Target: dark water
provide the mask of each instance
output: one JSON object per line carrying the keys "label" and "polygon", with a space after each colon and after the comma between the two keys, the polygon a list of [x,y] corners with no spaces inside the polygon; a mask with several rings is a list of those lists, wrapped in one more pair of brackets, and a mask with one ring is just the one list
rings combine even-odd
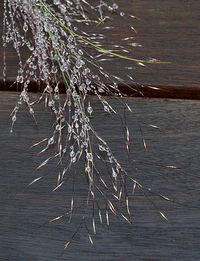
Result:
{"label": "dark water", "polygon": [[[147,84],[160,85],[160,84],[176,86],[199,87],[199,73],[200,67],[199,63],[200,57],[200,25],[199,21],[200,1],[194,0],[175,0],[171,1],[161,0],[134,0],[118,0],[121,9],[128,13],[134,14],[138,19],[132,22],[138,32],[136,36],[133,32],[132,34],[135,38],[135,42],[141,44],[142,47],[133,48],[130,55],[137,58],[148,58],[152,57],[164,61],[172,62],[171,64],[159,65],[149,65],[145,67],[141,67],[129,62],[121,60],[111,64],[105,65],[108,71],[124,79],[128,82],[131,80],[125,75],[130,74],[136,82]],[[104,45],[109,45],[110,41],[118,43],[118,39],[124,36],[131,35],[126,23],[117,19],[115,23],[116,29],[112,32],[107,32],[109,39]],[[8,79],[13,79],[16,75],[17,61],[16,54],[10,46],[7,51]],[[3,20],[3,0],[0,3],[0,19]],[[2,55],[4,51],[0,47],[0,70],[3,65]],[[2,23],[0,23],[0,34],[2,34]],[[127,70],[130,66],[135,68],[132,70]],[[0,78],[2,78],[2,69],[0,73]],[[0,37],[0,45],[2,45],[2,40]]]}
{"label": "dark water", "polygon": [[[78,220],[78,216],[72,225],[68,224],[65,219],[49,226],[48,220],[63,213],[68,205],[71,194],[71,185],[66,185],[56,193],[51,192],[57,178],[57,170],[53,161],[45,168],[37,172],[33,171],[46,155],[42,156],[37,156],[38,149],[29,150],[32,144],[46,137],[50,132],[53,121],[50,114],[40,105],[36,108],[37,113],[38,127],[36,128],[27,112],[23,111],[19,114],[14,133],[10,135],[9,131],[10,127],[9,114],[16,100],[16,94],[3,92],[0,97],[0,145],[1,149],[0,160],[0,260],[5,261],[55,261],[59,260],[88,261],[114,261],[151,260],[166,261],[170,260],[191,261],[200,259],[200,209],[199,205],[200,195],[199,159],[200,155],[200,122],[199,118],[200,110],[199,102],[191,101],[132,99],[127,100],[133,109],[133,114],[126,115],[132,139],[132,148],[131,159],[135,159],[135,163],[128,162],[124,152],[123,137],[119,120],[105,115],[101,111],[98,103],[92,98],[92,102],[97,113],[93,120],[98,131],[109,143],[116,156],[126,167],[128,172],[132,177],[136,177],[145,185],[157,193],[161,193],[184,205],[172,203],[162,200],[156,196],[150,196],[160,211],[164,212],[168,218],[169,222],[163,220],[146,197],[138,191],[130,203],[134,219],[133,225],[128,225],[122,219],[111,218],[111,225],[109,230],[105,227],[97,226],[98,233],[95,237],[95,247],[90,246],[85,230],[80,232],[67,251],[63,253],[63,246],[75,230]],[[28,188],[24,187],[36,177],[44,175],[44,180]],[[80,180],[80,168],[78,174],[76,188],[78,194],[84,189],[84,185]],[[147,153],[143,149],[139,123],[142,129],[148,148]],[[168,165],[175,165],[179,169],[171,169],[164,167]],[[152,128],[150,124],[157,125],[159,129]],[[110,100],[111,104],[116,104],[115,100]],[[119,110],[122,108],[118,105]]]}

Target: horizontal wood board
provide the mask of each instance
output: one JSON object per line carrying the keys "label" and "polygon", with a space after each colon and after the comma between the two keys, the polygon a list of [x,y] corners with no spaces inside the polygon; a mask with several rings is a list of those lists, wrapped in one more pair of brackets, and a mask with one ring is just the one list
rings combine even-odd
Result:
{"label": "horizontal wood board", "polygon": [[[135,38],[134,41],[142,45],[141,47],[132,48],[131,57],[146,59],[151,58],[156,58],[163,61],[171,62],[171,64],[153,65],[148,65],[144,67],[122,60],[116,60],[116,62],[105,64],[107,71],[124,79],[126,83],[130,83],[127,73],[134,78],[134,81],[143,84],[160,85],[164,86],[193,87],[199,87],[199,71],[200,67],[199,63],[200,57],[200,25],[199,20],[200,2],[195,0],[176,0],[172,1],[160,0],[134,0],[136,1],[128,0],[126,1],[120,0],[118,2],[121,9],[128,13],[134,14],[138,19],[132,21],[138,33],[136,35],[132,34]],[[105,41],[105,46],[112,42],[118,43],[118,39],[131,34],[128,30],[125,22],[116,19],[115,26],[116,29],[112,32],[107,31],[108,37],[107,43]],[[17,60],[15,52],[10,45],[7,50],[7,81],[15,79],[17,68]],[[0,50],[0,79],[2,79],[3,61],[3,48],[1,46]],[[0,19],[3,20],[3,0],[0,3]],[[0,22],[0,35],[2,34],[3,26]],[[133,66],[134,70],[127,70],[128,66]],[[2,44],[2,40],[0,36],[0,47]]]}
{"label": "horizontal wood board", "polygon": [[[145,186],[151,187],[156,193],[160,193],[184,205],[172,203],[162,200],[155,196],[150,197],[160,210],[164,212],[168,218],[169,223],[162,219],[146,197],[138,191],[135,197],[129,202],[134,219],[133,225],[128,225],[121,219],[111,218],[111,224],[110,229],[97,225],[98,234],[94,237],[95,247],[92,247],[84,230],[79,233],[67,251],[63,253],[63,246],[73,233],[78,223],[78,216],[71,225],[65,219],[49,226],[48,220],[61,214],[69,208],[71,193],[72,192],[70,183],[56,192],[52,192],[57,178],[58,170],[55,162],[50,162],[48,166],[38,171],[34,171],[39,164],[46,158],[48,154],[38,156],[39,149],[29,149],[34,143],[50,135],[54,120],[49,111],[45,110],[44,105],[39,105],[35,108],[38,126],[35,125],[25,108],[19,113],[13,134],[9,132],[11,124],[10,113],[17,99],[17,93],[0,92],[0,99],[0,192],[0,261],[56,261],[61,260],[84,261],[130,261],[134,260],[185,261],[200,260],[200,209],[199,205],[200,195],[199,159],[200,155],[200,118],[200,103],[196,101],[186,101],[151,99],[125,99],[133,109],[133,114],[127,114],[127,121],[130,129],[132,150],[130,157],[134,162],[128,160],[125,152],[122,129],[119,118],[106,116],[95,98],[91,96],[91,102],[95,111],[93,122],[98,132],[109,144],[116,156],[126,168],[131,177],[138,178]],[[76,168],[76,192],[80,199],[75,201],[75,206],[81,199],[80,193],[86,188],[81,181],[81,167]],[[27,184],[40,175],[44,175],[45,179],[26,189]],[[108,98],[109,102],[118,108],[119,112],[123,113],[122,107],[116,100]],[[145,152],[142,142],[140,126],[149,149]],[[175,165],[179,169],[170,169],[165,167],[169,165]],[[153,128],[149,125],[157,125],[159,129]],[[33,100],[38,96],[32,95]]]}

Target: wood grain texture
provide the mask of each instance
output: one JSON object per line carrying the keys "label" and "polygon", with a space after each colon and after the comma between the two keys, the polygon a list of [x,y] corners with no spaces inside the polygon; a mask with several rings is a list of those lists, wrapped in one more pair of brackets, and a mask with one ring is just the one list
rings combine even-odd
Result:
{"label": "wood grain texture", "polygon": [[[126,167],[128,172],[132,177],[136,177],[145,185],[152,188],[156,193],[161,193],[184,205],[180,205],[164,201],[155,196],[151,197],[161,211],[167,215],[169,222],[164,222],[146,197],[138,191],[135,198],[130,202],[134,220],[133,226],[128,225],[120,219],[112,218],[110,230],[105,227],[97,226],[98,233],[95,237],[95,249],[90,245],[85,230],[81,231],[67,251],[63,253],[63,246],[75,230],[78,220],[77,216],[71,225],[65,220],[49,225],[48,220],[63,213],[69,205],[69,199],[71,195],[71,185],[66,185],[54,194],[52,190],[57,178],[56,162],[51,162],[47,167],[36,172],[35,169],[47,155],[37,156],[38,149],[29,149],[32,144],[50,135],[53,122],[52,115],[39,104],[36,110],[38,124],[37,128],[24,107],[19,114],[14,133],[10,134],[10,122],[9,115],[17,99],[17,93],[0,92],[0,184],[0,261],[56,261],[61,260],[84,261],[141,261],[145,260],[160,261],[196,261],[200,259],[200,210],[199,206],[200,192],[199,162],[200,152],[200,122],[199,118],[200,110],[200,102],[192,101],[133,99],[129,98],[127,101],[134,111],[133,115],[127,114],[127,120],[132,138],[132,147],[131,158],[134,162],[128,161],[124,148],[123,134],[119,119],[106,116],[95,98],[90,98],[96,113],[93,122],[97,130],[109,143],[116,156]],[[81,193],[84,189],[84,185],[80,180],[80,170],[77,166],[77,174],[76,191],[80,197]],[[149,151],[144,152],[139,126],[140,122]],[[26,189],[28,183],[40,175],[44,175],[45,179]],[[113,99],[108,100],[122,112],[122,107]],[[171,169],[164,167],[168,165],[176,165],[180,169]],[[160,129],[151,128],[150,124],[157,125]]]}
{"label": "wood grain texture", "polygon": [[[200,48],[199,44],[200,40],[200,25],[199,20],[200,2],[195,0],[175,0],[171,1],[155,0],[133,0],[118,0],[121,9],[128,13],[134,14],[137,18],[133,23],[138,33],[135,37],[135,42],[140,43],[142,47],[133,48],[131,56],[138,58],[148,58],[152,57],[164,61],[168,61],[172,64],[158,65],[149,65],[145,67],[138,66],[123,60],[118,60],[114,63],[109,64],[105,66],[109,72],[123,78],[128,83],[130,81],[126,75],[128,74],[132,75],[135,81],[142,84],[169,86],[199,87],[199,73],[200,67],[199,63],[200,57]],[[16,54],[10,45],[7,50],[7,76],[9,81],[15,79],[17,67],[17,61]],[[112,41],[117,42],[119,38],[126,36],[130,33],[127,28],[126,23],[122,22],[117,19],[115,23],[116,29],[111,33],[107,32],[110,40],[104,44],[107,45]],[[3,50],[2,47],[0,48],[0,69],[3,65]],[[3,0],[0,3],[0,19],[3,20]],[[127,66],[134,66],[135,70],[127,70]],[[2,34],[2,23],[0,23],[0,35]],[[0,36],[0,45],[2,46],[2,40]],[[2,79],[2,69],[0,75],[0,79]]]}

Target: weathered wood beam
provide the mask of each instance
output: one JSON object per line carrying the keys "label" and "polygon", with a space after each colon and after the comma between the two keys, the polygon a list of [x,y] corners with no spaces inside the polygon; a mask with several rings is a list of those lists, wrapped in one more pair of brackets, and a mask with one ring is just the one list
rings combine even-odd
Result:
{"label": "weathered wood beam", "polygon": [[[199,100],[200,98],[200,86],[198,87],[193,87],[167,86],[163,85],[133,84],[127,85],[129,84],[125,85],[119,85],[119,90],[125,95],[129,97],[133,97],[154,98],[159,98],[182,99],[190,99]],[[23,87],[19,84],[17,84],[13,81],[8,81],[2,82],[4,81],[0,80],[0,91],[21,91]],[[45,86],[42,82],[38,83],[34,82],[31,82],[29,86],[29,91],[32,92],[41,92],[44,90],[44,86]],[[65,87],[64,83],[60,83],[59,87],[60,91],[60,93],[65,93]]]}

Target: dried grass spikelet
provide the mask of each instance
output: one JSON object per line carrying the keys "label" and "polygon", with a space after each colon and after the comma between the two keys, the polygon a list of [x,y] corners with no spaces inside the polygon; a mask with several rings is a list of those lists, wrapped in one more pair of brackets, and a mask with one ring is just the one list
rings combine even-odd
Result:
{"label": "dried grass spikelet", "polygon": [[[129,192],[127,188],[127,183],[133,187],[132,195],[137,188],[142,188],[141,184],[130,176],[113,154],[106,141],[99,136],[90,122],[94,112],[88,94],[93,93],[102,105],[102,109],[109,114],[114,115],[118,113],[104,97],[103,94],[114,95],[117,99],[124,96],[119,90],[116,81],[123,82],[120,78],[105,72],[102,63],[115,59],[124,59],[142,66],[146,63],[158,63],[158,61],[136,59],[131,57],[129,47],[138,46],[132,37],[126,37],[122,39],[121,44],[114,45],[107,50],[104,46],[105,35],[101,33],[91,33],[83,31],[79,25],[84,23],[89,29],[101,26],[106,30],[111,29],[105,22],[116,17],[131,20],[136,18],[132,15],[126,15],[120,11],[116,3],[110,4],[110,1],[100,1],[96,7],[86,0],[74,1],[54,0],[52,6],[45,0],[4,0],[4,48],[10,43],[13,44],[19,59],[19,68],[17,74],[16,82],[23,87],[18,100],[11,114],[12,120],[11,133],[13,129],[16,118],[22,104],[26,104],[28,111],[36,123],[34,107],[36,103],[43,102],[53,113],[55,117],[54,129],[51,136],[34,144],[33,147],[44,144],[41,154],[53,147],[57,147],[55,155],[49,157],[39,165],[37,169],[44,167],[50,161],[55,158],[64,166],[58,177],[53,192],[57,191],[65,182],[66,176],[70,169],[83,158],[85,163],[83,169],[87,182],[87,196],[86,205],[91,205],[93,210],[91,220],[93,232],[89,229],[84,215],[78,228],[72,236],[71,240],[65,244],[65,249],[69,246],[71,241],[82,226],[86,229],[90,243],[94,245],[92,234],[96,235],[96,223],[98,218],[101,224],[110,225],[110,214],[120,216],[131,224],[131,212],[129,208]],[[32,101],[29,96],[29,84],[34,81],[43,83],[44,89],[38,100]],[[68,213],[63,214],[51,219],[49,223],[55,222],[67,216],[71,219],[74,212],[76,196],[73,192]],[[96,166],[97,161],[108,166],[110,174],[109,181],[105,179],[101,172]],[[130,149],[130,133],[127,125],[125,131],[125,143],[128,154]],[[60,97],[60,82],[64,83],[66,96],[64,102]],[[22,47],[29,49],[29,56],[24,62],[21,57]],[[28,186],[32,185],[44,177],[40,176],[31,181]],[[103,210],[96,196],[100,195],[105,207]],[[120,100],[128,111],[132,111],[128,104]],[[119,204],[124,204],[126,213],[121,212]],[[130,22],[129,29],[135,33],[135,29]],[[145,150],[147,150],[145,139],[143,139]],[[162,217],[166,219],[165,215],[161,212]],[[104,154],[103,158],[100,153]]]}

